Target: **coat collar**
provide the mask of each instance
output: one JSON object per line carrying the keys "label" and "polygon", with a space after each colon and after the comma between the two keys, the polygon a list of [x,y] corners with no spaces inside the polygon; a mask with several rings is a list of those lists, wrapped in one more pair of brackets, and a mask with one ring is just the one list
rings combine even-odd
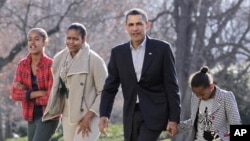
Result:
{"label": "coat collar", "polygon": [[212,112],[213,113],[219,109],[222,104],[221,103],[223,99],[223,97],[222,90],[217,86],[215,86],[216,89],[215,96],[214,100],[215,99],[212,109],[211,113]]}
{"label": "coat collar", "polygon": [[142,74],[144,74],[144,73],[150,65],[151,62],[156,54],[155,51],[155,46],[152,41],[152,39],[148,36],[146,36],[147,40],[146,38],[146,46],[144,59],[142,71]]}
{"label": "coat collar", "polygon": [[[48,62],[46,61],[50,58],[47,56],[45,55],[47,54],[42,53],[40,59],[38,63],[38,65],[41,69],[43,67],[45,63],[43,62]],[[28,66],[30,66],[32,62],[32,58],[30,53],[29,53],[26,58],[25,64]]]}
{"label": "coat collar", "polygon": [[[216,87],[216,92],[214,93],[216,93],[214,98],[214,102],[211,110],[212,110],[211,112],[212,114],[218,110],[222,104],[221,103],[223,99],[223,96],[222,91],[218,86],[214,86]],[[200,102],[200,99],[194,95],[194,101],[193,101],[195,104],[194,110],[195,108],[197,112],[197,110],[198,110]]]}
{"label": "coat collar", "polygon": [[[86,43],[85,43],[75,56],[72,64],[67,75],[70,76],[68,75],[83,73],[88,73],[89,71],[89,60],[90,48],[88,44]],[[54,68],[60,67],[60,65],[62,65],[66,58],[69,53],[69,52],[68,48],[66,48],[61,51],[55,56],[56,59],[54,61]]]}
{"label": "coat collar", "polygon": [[72,64],[72,65],[69,70],[68,75],[83,73],[88,73],[89,71],[89,58],[90,48],[88,44],[86,42],[85,45],[79,50],[77,54],[74,58],[74,60]]}

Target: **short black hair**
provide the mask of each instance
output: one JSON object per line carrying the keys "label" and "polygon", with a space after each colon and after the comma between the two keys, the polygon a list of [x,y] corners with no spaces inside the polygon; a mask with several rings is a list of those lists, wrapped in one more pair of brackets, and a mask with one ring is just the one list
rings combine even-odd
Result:
{"label": "short black hair", "polygon": [[128,16],[133,15],[141,15],[144,21],[147,22],[148,22],[148,18],[147,13],[143,10],[139,8],[134,8],[130,10],[129,10],[126,15],[125,23],[127,23],[128,17]]}

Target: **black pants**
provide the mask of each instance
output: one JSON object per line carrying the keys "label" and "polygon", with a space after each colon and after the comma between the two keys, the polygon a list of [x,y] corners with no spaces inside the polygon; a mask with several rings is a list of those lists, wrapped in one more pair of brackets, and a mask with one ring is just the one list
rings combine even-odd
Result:
{"label": "black pants", "polygon": [[50,141],[52,136],[55,132],[57,128],[59,121],[60,120],[51,120],[44,122],[40,121],[42,120],[40,119],[30,122],[28,122],[28,141]]}
{"label": "black pants", "polygon": [[143,119],[140,108],[139,109],[139,104],[136,104],[135,112],[134,113],[133,118],[132,133],[131,140],[129,141],[157,141],[157,140],[161,133],[161,131],[157,131],[149,129],[146,125]]}

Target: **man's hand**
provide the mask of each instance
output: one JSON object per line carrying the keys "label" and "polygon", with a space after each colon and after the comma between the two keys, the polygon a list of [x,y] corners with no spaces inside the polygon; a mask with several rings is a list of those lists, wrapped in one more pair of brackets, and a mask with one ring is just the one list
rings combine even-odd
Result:
{"label": "man's hand", "polygon": [[178,132],[178,127],[177,129],[178,124],[176,122],[170,121],[169,120],[167,127],[167,129],[165,129],[169,132],[168,133],[171,137],[175,136]]}
{"label": "man's hand", "polygon": [[102,134],[107,135],[107,131],[109,119],[106,117],[101,117],[99,123],[99,129]]}

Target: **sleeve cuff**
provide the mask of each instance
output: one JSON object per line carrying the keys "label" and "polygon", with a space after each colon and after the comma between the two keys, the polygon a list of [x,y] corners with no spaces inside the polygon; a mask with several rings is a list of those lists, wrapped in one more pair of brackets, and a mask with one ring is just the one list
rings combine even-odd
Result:
{"label": "sleeve cuff", "polygon": [[31,100],[30,97],[32,91],[28,90],[26,93],[26,100],[29,101]]}
{"label": "sleeve cuff", "polygon": [[97,116],[99,116],[99,114],[92,109],[89,109],[89,111],[91,111]]}

